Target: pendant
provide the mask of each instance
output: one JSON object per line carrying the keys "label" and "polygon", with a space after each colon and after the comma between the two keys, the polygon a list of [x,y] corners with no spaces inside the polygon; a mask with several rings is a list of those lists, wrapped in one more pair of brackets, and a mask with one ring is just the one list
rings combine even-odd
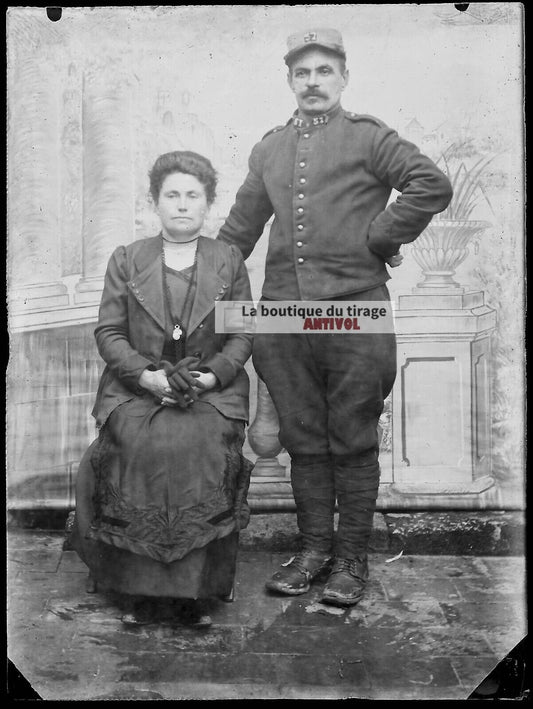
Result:
{"label": "pendant", "polygon": [[175,325],[173,330],[172,337],[173,340],[178,341],[181,337],[183,333],[183,331],[180,325]]}

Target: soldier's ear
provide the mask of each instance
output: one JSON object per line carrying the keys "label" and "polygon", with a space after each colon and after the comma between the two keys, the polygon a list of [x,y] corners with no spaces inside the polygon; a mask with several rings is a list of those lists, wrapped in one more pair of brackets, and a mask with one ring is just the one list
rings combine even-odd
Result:
{"label": "soldier's ear", "polygon": [[294,91],[293,86],[292,77],[292,73],[290,69],[289,70],[287,74],[287,82],[292,91]]}
{"label": "soldier's ear", "polygon": [[347,69],[346,69],[343,75],[344,83],[343,90],[348,85],[350,76],[349,74],[349,70]]}

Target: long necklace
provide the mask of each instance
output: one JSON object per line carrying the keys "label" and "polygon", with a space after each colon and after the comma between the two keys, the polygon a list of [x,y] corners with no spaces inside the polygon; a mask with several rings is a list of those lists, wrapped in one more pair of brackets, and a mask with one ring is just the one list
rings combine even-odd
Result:
{"label": "long necklace", "polygon": [[166,275],[166,266],[164,246],[163,244],[162,253],[162,272],[163,276],[164,292],[168,311],[175,324],[173,324],[172,338],[175,343],[176,353],[177,360],[180,359],[178,350],[183,348],[184,340],[186,336],[184,321],[184,317],[189,303],[191,292],[196,276],[197,268],[198,246],[196,248],[192,270],[188,284],[182,310],[180,316],[175,316],[171,307],[171,296]]}

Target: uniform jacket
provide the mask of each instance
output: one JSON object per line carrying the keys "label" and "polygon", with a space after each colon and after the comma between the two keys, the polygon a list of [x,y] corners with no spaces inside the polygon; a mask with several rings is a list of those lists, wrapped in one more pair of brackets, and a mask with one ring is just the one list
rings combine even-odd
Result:
{"label": "uniform jacket", "polygon": [[[93,411],[98,426],[102,426],[115,407],[145,391],[138,387],[138,378],[145,368],[155,369],[161,360],[165,339],[165,304],[162,273],[162,236],[137,241],[127,246],[119,246],[111,256],[107,269],[95,336],[99,352],[107,366],[102,374]],[[251,336],[242,334],[215,334],[214,306],[221,299],[250,301],[251,297],[248,275],[238,248],[201,236],[198,244],[197,273],[197,286],[189,324],[185,356],[195,356],[201,359],[199,366],[211,369],[220,381],[220,387],[200,394],[200,398],[211,403],[225,416],[247,420],[249,384],[248,377],[243,367],[251,352]]]}
{"label": "uniform jacket", "polygon": [[[249,256],[270,217],[276,215],[270,231],[263,296],[280,300],[305,299],[324,299],[365,290],[384,283],[389,277],[384,259],[397,253],[401,245],[412,241],[424,230],[434,215],[447,207],[452,195],[450,182],[440,169],[413,144],[401,138],[377,118],[346,112],[340,106],[330,114],[313,119],[314,125],[305,128],[299,118],[292,119],[284,126],[273,130],[254,146],[249,161],[249,171],[218,238],[239,247],[245,259]],[[396,201],[386,206],[393,188],[401,193]]]}

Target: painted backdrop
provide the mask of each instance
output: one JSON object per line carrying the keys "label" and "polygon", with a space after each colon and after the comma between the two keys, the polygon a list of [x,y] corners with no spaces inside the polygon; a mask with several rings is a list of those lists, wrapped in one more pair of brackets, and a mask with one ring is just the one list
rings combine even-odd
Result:
{"label": "painted backdrop", "polygon": [[[10,504],[15,507],[73,506],[73,482],[81,455],[96,433],[89,413],[102,367],[92,337],[107,259],[115,246],[156,233],[158,226],[148,198],[147,171],[158,154],[172,149],[193,149],[211,158],[220,175],[219,195],[210,218],[210,234],[215,236],[245,175],[250,149],[268,130],[287,121],[295,107],[282,58],[288,33],[314,26],[335,26],[343,32],[351,79],[342,101],[346,110],[377,115],[437,161],[455,182],[453,205],[412,245],[404,249],[405,263],[392,272],[391,292],[395,301],[399,342],[399,379],[382,418],[382,506],[429,507],[523,506],[523,275],[524,265],[523,54],[522,4],[516,3],[473,3],[464,13],[445,3],[417,5],[221,6],[64,8],[60,21],[50,22],[43,8],[17,7],[8,10],[8,283],[11,355],[8,372],[8,480]],[[257,507],[290,506],[286,453],[277,446],[276,423],[270,402],[254,379],[248,454],[259,460],[251,493]],[[248,264],[255,297],[259,297],[269,225]]]}

